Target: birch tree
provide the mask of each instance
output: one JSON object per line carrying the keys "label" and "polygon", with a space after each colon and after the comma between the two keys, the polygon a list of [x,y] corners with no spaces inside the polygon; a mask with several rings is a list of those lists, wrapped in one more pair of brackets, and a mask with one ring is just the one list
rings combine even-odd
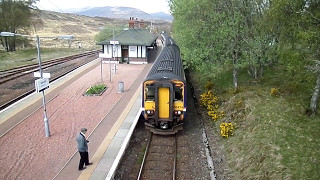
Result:
{"label": "birch tree", "polygon": [[[212,79],[218,76],[221,71],[232,70],[233,84],[235,90],[239,88],[238,77],[239,69],[244,68],[249,66],[262,68],[262,67],[268,59],[264,57],[267,53],[268,49],[266,44],[270,43],[263,31],[257,30],[257,23],[261,17],[262,12],[266,9],[265,1],[259,0],[248,0],[244,1],[236,0],[227,0],[223,1],[215,0],[194,1],[180,0],[171,0],[170,5],[174,18],[173,28],[175,37],[180,46],[186,65],[196,69],[206,78]],[[257,70],[253,70],[254,77],[257,77]],[[262,69],[260,73],[262,76]]]}
{"label": "birch tree", "polygon": [[[288,74],[286,78],[295,80],[296,79],[300,79],[307,78],[306,74],[309,74],[306,70],[307,66],[314,73],[316,81],[314,87],[308,110],[310,110],[310,114],[315,115],[317,109],[317,105],[319,97],[320,83],[320,70],[319,66],[320,54],[320,4],[318,0],[273,0],[268,17],[272,30],[279,32],[279,55],[280,59],[286,66]],[[297,76],[303,76],[301,77],[295,77]],[[304,72],[306,73],[299,73]]]}

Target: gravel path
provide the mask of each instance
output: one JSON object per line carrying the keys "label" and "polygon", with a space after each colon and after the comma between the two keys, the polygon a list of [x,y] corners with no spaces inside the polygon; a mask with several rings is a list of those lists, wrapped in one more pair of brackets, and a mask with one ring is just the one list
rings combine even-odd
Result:
{"label": "gravel path", "polygon": [[88,128],[88,135],[110,110],[123,94],[118,94],[118,81],[124,81],[124,90],[128,89],[141,72],[146,65],[120,64],[116,65],[118,69],[117,74],[112,73],[112,83],[109,82],[109,64],[103,64],[103,79],[108,88],[102,96],[87,97],[82,95],[89,86],[97,84],[101,81],[100,72],[100,66],[98,66],[71,84],[47,104],[47,111],[51,135],[48,139],[45,137],[43,117],[43,109],[40,109],[28,117],[21,123],[2,137],[0,140],[0,157],[1,161],[0,168],[0,179],[52,179],[59,171],[76,151],[76,143],[74,139],[80,128],[84,127]]}

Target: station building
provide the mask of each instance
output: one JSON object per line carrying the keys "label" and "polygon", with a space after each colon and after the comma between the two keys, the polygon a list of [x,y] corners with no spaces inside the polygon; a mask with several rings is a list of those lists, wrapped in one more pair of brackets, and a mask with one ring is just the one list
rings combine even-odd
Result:
{"label": "station building", "polygon": [[129,28],[124,30],[113,38],[97,43],[97,45],[102,45],[102,53],[99,54],[99,56],[104,62],[117,63],[140,64],[147,64],[148,50],[156,47],[156,43],[157,35],[149,33],[149,30],[145,29],[144,22],[130,17],[129,24]]}

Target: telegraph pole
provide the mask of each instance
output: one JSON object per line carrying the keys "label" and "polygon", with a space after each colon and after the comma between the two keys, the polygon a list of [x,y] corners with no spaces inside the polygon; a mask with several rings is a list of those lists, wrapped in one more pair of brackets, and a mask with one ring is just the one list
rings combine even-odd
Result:
{"label": "telegraph pole", "polygon": [[[49,137],[50,136],[49,123],[47,116],[46,108],[46,104],[44,90],[42,90],[43,102],[44,116],[45,132],[46,137]],[[43,78],[43,75],[41,62],[40,49],[40,44],[39,37],[37,34],[36,38],[37,44],[37,55],[39,63],[39,68],[41,79]]]}

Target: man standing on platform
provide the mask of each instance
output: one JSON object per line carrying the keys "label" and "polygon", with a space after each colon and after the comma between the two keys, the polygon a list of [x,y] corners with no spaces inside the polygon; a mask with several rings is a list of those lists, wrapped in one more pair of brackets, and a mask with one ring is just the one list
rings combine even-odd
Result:
{"label": "man standing on platform", "polygon": [[80,160],[78,170],[82,170],[87,168],[86,167],[84,167],[84,163],[87,166],[91,165],[93,163],[89,163],[88,147],[87,143],[90,141],[86,140],[85,133],[86,135],[87,129],[85,128],[81,128],[81,132],[77,134],[76,139],[76,140],[78,143],[78,149],[80,156]]}

